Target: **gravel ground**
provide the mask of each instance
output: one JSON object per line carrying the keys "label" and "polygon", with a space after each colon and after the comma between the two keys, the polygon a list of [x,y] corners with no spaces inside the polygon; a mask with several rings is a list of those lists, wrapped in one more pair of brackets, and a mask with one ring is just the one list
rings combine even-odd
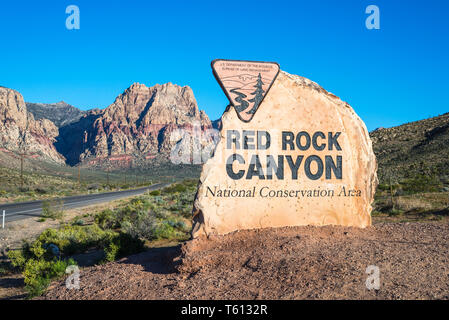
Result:
{"label": "gravel ground", "polygon": [[[366,229],[330,226],[326,227],[296,227],[242,231],[219,237],[189,241],[180,246],[165,248],[158,248],[111,263],[82,269],[80,276],[80,290],[66,289],[64,281],[53,283],[46,295],[39,299],[449,299],[449,224],[419,223],[382,223]],[[367,278],[366,269],[370,265],[378,266],[380,271],[380,290],[367,290],[365,283]]]}

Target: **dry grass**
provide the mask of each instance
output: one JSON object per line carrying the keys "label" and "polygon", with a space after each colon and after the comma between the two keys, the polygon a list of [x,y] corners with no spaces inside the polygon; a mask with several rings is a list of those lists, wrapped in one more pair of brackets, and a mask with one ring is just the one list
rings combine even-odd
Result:
{"label": "dry grass", "polygon": [[395,200],[395,207],[399,210],[408,212],[409,211],[427,211],[432,209],[433,207],[432,203],[431,203],[427,200],[420,197],[397,197]]}

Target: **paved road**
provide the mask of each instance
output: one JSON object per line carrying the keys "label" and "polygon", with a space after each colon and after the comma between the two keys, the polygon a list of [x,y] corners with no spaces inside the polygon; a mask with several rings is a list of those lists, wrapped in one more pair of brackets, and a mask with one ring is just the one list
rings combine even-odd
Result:
{"label": "paved road", "polygon": [[[83,207],[85,206],[107,202],[123,198],[142,194],[149,190],[154,190],[162,188],[170,184],[168,183],[160,183],[137,189],[104,193],[73,196],[55,199],[56,200],[62,200],[64,204],[64,209],[71,209]],[[5,224],[8,222],[40,216],[42,212],[42,201],[34,201],[6,204],[0,204],[0,229],[1,227],[1,218],[3,210],[5,210]]]}

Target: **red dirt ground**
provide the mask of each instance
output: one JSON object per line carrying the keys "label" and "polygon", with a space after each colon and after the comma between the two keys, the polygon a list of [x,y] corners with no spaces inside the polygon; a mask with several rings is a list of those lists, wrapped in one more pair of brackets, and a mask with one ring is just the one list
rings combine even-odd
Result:
{"label": "red dirt ground", "polygon": [[[426,223],[384,223],[365,229],[332,226],[324,227],[295,227],[242,231],[223,236],[189,241],[181,246],[154,249],[112,263],[81,269],[80,290],[66,289],[64,280],[52,285],[43,299],[449,299],[449,225]],[[368,290],[364,284],[368,276],[365,272],[368,265],[377,265],[380,269],[380,290]]]}

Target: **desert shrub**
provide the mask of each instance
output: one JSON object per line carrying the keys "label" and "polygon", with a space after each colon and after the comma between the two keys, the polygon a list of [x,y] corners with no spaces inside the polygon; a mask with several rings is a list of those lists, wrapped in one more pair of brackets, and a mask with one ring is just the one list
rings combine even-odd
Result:
{"label": "desert shrub", "polygon": [[24,277],[26,288],[30,296],[33,296],[42,294],[52,279],[59,277],[63,275],[67,266],[77,264],[71,259],[66,260],[60,258],[60,252],[58,247],[52,243],[49,244],[38,238],[39,239],[31,243],[25,242],[20,250],[9,251],[7,255],[10,260],[11,265],[21,271]]}
{"label": "desert shrub", "polygon": [[43,244],[44,247],[53,244],[57,246],[63,255],[69,255],[77,253],[81,253],[92,247],[103,248],[105,244],[109,242],[110,238],[114,235],[114,231],[105,231],[96,225],[95,224],[87,226],[66,226],[60,229],[47,229],[36,239]]}
{"label": "desert shrub", "polygon": [[76,263],[73,259],[63,260],[58,259],[54,259],[50,261],[43,259],[31,259],[26,262],[23,272],[24,280],[28,292],[30,296],[34,296],[43,294],[45,290],[48,286],[51,280],[58,278],[64,275],[66,268],[70,265],[75,265]]}
{"label": "desert shrub", "polygon": [[155,227],[152,231],[153,239],[169,239],[174,237],[175,235],[175,228],[167,221],[160,221]]}
{"label": "desert shrub", "polygon": [[23,269],[27,260],[27,259],[24,252],[21,250],[10,250],[12,251],[8,251],[7,255],[10,260],[12,266],[21,270]]}
{"label": "desert shrub", "polygon": [[47,200],[42,202],[42,216],[45,218],[49,218],[54,220],[59,219],[63,219],[64,215],[63,206],[63,202],[61,201],[49,201]]}
{"label": "desert shrub", "polygon": [[426,175],[417,175],[415,177],[401,181],[401,185],[404,192],[408,194],[420,193],[425,192],[436,192],[440,190],[442,186],[441,182],[436,176]]}
{"label": "desert shrub", "polygon": [[184,221],[176,220],[168,220],[167,223],[172,226],[172,227],[181,231],[187,231],[187,227]]}
{"label": "desert shrub", "polygon": [[115,260],[118,256],[119,249],[119,245],[113,242],[112,242],[108,244],[108,246],[104,248],[105,257],[106,261],[110,261],[111,262]]}
{"label": "desert shrub", "polygon": [[176,184],[174,184],[163,189],[162,192],[166,194],[177,193],[181,193],[187,191],[187,187],[185,185],[178,183]]}
{"label": "desert shrub", "polygon": [[7,255],[10,260],[11,265],[19,270],[23,273],[27,290],[31,296],[42,294],[52,279],[59,277],[64,274],[66,267],[76,263],[71,259],[66,259],[62,258],[78,253],[82,253],[91,248],[104,249],[107,259],[115,259],[122,256],[142,251],[143,247],[142,241],[128,234],[118,233],[111,230],[104,230],[94,223],[93,225],[83,226],[75,225],[69,226],[65,226],[59,229],[48,229],[41,233],[35,241],[31,242],[24,242],[20,250],[9,251]]}
{"label": "desert shrub", "polygon": [[137,238],[141,238],[149,240],[153,239],[153,231],[157,223],[155,216],[150,216],[148,213],[144,215],[140,215],[132,221],[124,221],[121,226],[121,230],[125,233]]}
{"label": "desert shrub", "polygon": [[36,187],[35,190],[35,192],[42,195],[43,194],[47,194],[48,192],[48,190],[42,187]]}
{"label": "desert shrub", "polygon": [[155,208],[152,213],[157,219],[164,220],[168,218],[169,216],[169,215],[165,208],[159,207],[160,208]]}
{"label": "desert shrub", "polygon": [[115,212],[109,209],[106,209],[95,215],[94,222],[104,230],[109,229],[116,228],[119,226]]}
{"label": "desert shrub", "polygon": [[154,204],[157,205],[162,205],[164,202],[164,200],[162,196],[154,196],[153,200],[152,198]]}
{"label": "desert shrub", "polygon": [[187,187],[191,187],[189,188],[195,187],[196,189],[198,182],[198,180],[192,179],[187,179],[183,181],[183,184]]}
{"label": "desert shrub", "polygon": [[395,202],[395,206],[398,210],[409,211],[423,211],[430,210],[432,209],[432,205],[422,199],[416,197],[412,198],[402,197],[398,197]]}
{"label": "desert shrub", "polygon": [[18,188],[19,192],[20,192],[24,193],[29,191],[31,189],[28,187],[20,187]]}
{"label": "desert shrub", "polygon": [[192,204],[194,200],[194,194],[191,194],[188,193],[180,195],[179,200],[179,202],[183,205],[192,205]]}
{"label": "desert shrub", "polygon": [[85,223],[83,219],[77,218],[79,219],[74,220],[72,224],[72,225],[83,226]]}
{"label": "desert shrub", "polygon": [[178,237],[188,232],[186,224],[182,221],[174,218],[168,218],[167,220],[159,221],[154,227],[152,231],[153,235],[153,239],[169,239]]}
{"label": "desert shrub", "polygon": [[392,209],[388,211],[389,216],[397,216],[401,214],[401,211],[399,209],[393,208]]}
{"label": "desert shrub", "polygon": [[138,238],[125,233],[120,232],[120,233],[111,238],[107,246],[106,245],[104,250],[105,254],[106,261],[113,261],[124,256],[134,254],[140,252],[144,250],[144,242]]}
{"label": "desert shrub", "polygon": [[100,185],[97,183],[92,183],[94,184],[89,184],[87,187],[88,190],[96,190],[100,189]]}
{"label": "desert shrub", "polygon": [[378,190],[383,191],[388,191],[390,190],[390,186],[389,184],[379,183],[377,187]]}

